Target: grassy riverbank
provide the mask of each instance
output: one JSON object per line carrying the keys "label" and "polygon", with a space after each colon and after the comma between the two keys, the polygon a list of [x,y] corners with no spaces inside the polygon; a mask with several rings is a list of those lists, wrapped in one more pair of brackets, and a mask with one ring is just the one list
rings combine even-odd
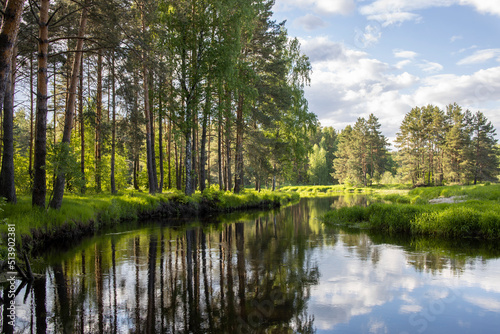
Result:
{"label": "grassy riverbank", "polygon": [[347,194],[365,194],[382,193],[380,194],[389,193],[405,193],[409,190],[409,186],[403,185],[376,185],[368,187],[358,187],[342,185],[328,185],[326,186],[285,186],[280,188],[280,191],[288,193],[299,193],[301,198],[323,197]]}
{"label": "grassy riverbank", "polygon": [[[500,239],[500,185],[478,185],[476,186],[456,186],[425,188],[417,188],[404,195],[398,194],[374,195],[380,201],[367,207],[346,207],[330,211],[322,218],[326,224],[348,225],[393,233],[401,233],[419,235],[449,237],[475,237],[487,239]],[[441,199],[433,202],[438,204],[429,203],[434,199]]]}
{"label": "grassy riverbank", "polygon": [[[7,232],[7,223],[15,226],[17,242],[26,250],[40,249],[51,243],[78,239],[85,235],[90,235],[106,227],[110,227],[123,221],[134,220],[141,218],[163,218],[192,217],[215,213],[229,212],[247,209],[265,209],[274,207],[299,199],[299,195],[290,193],[264,191],[260,192],[248,191],[238,194],[208,189],[202,194],[198,192],[191,196],[185,196],[182,192],[175,191],[152,195],[145,193],[128,191],[113,195],[106,194],[78,195],[66,194],[61,210],[40,210],[31,208],[31,198],[27,196],[19,196],[17,205],[5,204],[0,219],[5,222],[0,225],[0,234],[5,236]],[[0,248],[0,259],[5,257],[5,243]],[[5,242],[4,236],[1,242]]]}

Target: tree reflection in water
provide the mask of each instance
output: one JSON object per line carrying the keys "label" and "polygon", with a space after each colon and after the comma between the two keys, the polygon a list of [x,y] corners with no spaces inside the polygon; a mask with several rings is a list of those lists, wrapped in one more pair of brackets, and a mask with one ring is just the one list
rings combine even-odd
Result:
{"label": "tree reflection in water", "polygon": [[[47,281],[38,279],[31,294],[34,317],[23,317],[21,321],[34,332],[81,333],[175,333],[180,332],[203,333],[254,333],[313,332],[313,319],[307,315],[306,307],[309,296],[309,287],[317,282],[319,270],[307,254],[304,226],[284,213],[276,213],[249,221],[190,228],[154,228],[100,239],[92,245],[53,265],[48,270]],[[304,236],[302,242],[294,243],[287,238],[291,234]]]}
{"label": "tree reflection in water", "polygon": [[[241,217],[230,216],[209,222],[193,222],[183,227],[168,227],[162,225],[98,237],[68,252],[51,256],[51,266],[38,270],[47,272],[44,279],[36,280],[25,303],[21,296],[16,299],[18,317],[14,332],[19,333],[298,333],[309,333],[347,323],[354,326],[367,311],[387,303],[393,317],[393,302],[397,303],[399,295],[406,294],[417,300],[402,282],[420,282],[422,272],[430,275],[450,271],[457,275],[485,259],[498,257],[500,246],[491,244],[474,245],[471,240],[464,251],[464,240],[458,245],[425,239],[398,238],[359,231],[346,233],[342,228],[328,229],[316,219],[332,207],[344,205],[367,205],[366,198],[352,196],[301,201],[301,203],[272,213],[258,213]],[[399,268],[405,275],[397,277],[398,269],[389,273],[394,285],[385,288],[386,271]],[[408,315],[403,314],[403,323],[407,323]],[[362,290],[353,290],[353,286],[362,286]],[[417,273],[414,277],[408,265]],[[348,323],[354,316],[358,320]]]}

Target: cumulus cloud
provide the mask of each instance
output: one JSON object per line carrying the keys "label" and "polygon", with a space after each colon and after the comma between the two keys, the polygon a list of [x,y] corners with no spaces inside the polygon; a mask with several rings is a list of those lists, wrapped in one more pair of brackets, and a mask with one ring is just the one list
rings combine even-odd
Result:
{"label": "cumulus cloud", "polygon": [[[350,124],[354,124],[358,117],[365,117],[372,113],[379,118],[383,134],[393,140],[403,118],[414,106],[433,104],[443,108],[450,103],[456,102],[464,107],[473,110],[481,110],[497,127],[500,123],[500,114],[493,104],[500,100],[500,67],[488,68],[468,75],[436,74],[445,70],[441,64],[424,60],[416,60],[418,54],[407,50],[393,50],[394,56],[402,60],[395,65],[388,64],[372,57],[369,53],[352,48],[323,36],[309,39],[301,39],[302,51],[310,57],[313,69],[311,86],[306,88],[306,96],[309,101],[309,110],[317,114],[323,125],[333,126],[339,130]],[[403,68],[413,62],[423,72],[420,77]]]}
{"label": "cumulus cloud", "polygon": [[468,5],[472,6],[479,12],[483,14],[487,14],[500,15],[500,2],[496,0],[460,0],[458,4],[464,5]]}
{"label": "cumulus cloud", "polygon": [[303,28],[304,30],[308,31],[312,31],[317,29],[326,27],[327,23],[319,17],[311,14],[308,14],[304,16],[299,18],[294,21],[294,24],[299,26]]}
{"label": "cumulus cloud", "polygon": [[477,108],[484,103],[491,101],[500,101],[500,82],[497,81],[500,74],[500,66],[488,69],[480,70],[470,75],[464,75],[460,76],[452,74],[437,75],[426,78],[422,81],[422,86],[418,88],[414,95],[416,104],[421,105],[430,104],[443,105],[451,102],[455,102],[466,107],[471,106]]}
{"label": "cumulus cloud", "polygon": [[496,0],[421,0],[417,1],[411,0],[377,0],[360,8],[360,13],[369,19],[379,21],[385,26],[396,24],[400,24],[406,21],[417,21],[421,19],[421,16],[414,12],[433,7],[448,7],[453,5],[472,6],[477,11],[483,14],[487,14],[500,15],[500,2]]}
{"label": "cumulus cloud", "polygon": [[487,49],[483,50],[479,50],[477,51],[472,55],[462,59],[458,62],[457,61],[457,65],[469,65],[474,64],[483,63],[490,60],[496,58],[499,62],[500,60],[500,49]]}

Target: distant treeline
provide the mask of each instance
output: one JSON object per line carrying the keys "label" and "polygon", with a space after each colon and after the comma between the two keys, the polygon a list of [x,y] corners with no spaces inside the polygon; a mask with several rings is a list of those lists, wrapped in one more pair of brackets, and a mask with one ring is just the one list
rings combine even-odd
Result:
{"label": "distant treeline", "polygon": [[348,126],[338,134],[331,128],[325,128],[320,131],[312,152],[309,156],[309,166],[308,173],[310,183],[321,184],[341,183],[356,185],[367,185],[373,183],[409,183],[415,185],[469,184],[484,181],[496,181],[499,174],[499,150],[495,136],[495,129],[480,110],[474,114],[468,110],[464,111],[458,104],[449,104],[444,111],[435,106],[416,107],[406,114],[398,132],[395,142],[396,151],[392,152],[388,150],[389,144],[386,137],[381,134],[379,121],[372,113],[367,120],[359,117],[354,126]]}

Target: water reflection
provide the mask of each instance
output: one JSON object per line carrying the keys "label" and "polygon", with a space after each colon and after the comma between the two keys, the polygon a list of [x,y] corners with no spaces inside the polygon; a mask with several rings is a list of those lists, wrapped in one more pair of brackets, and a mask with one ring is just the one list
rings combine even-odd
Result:
{"label": "water reflection", "polygon": [[399,333],[456,331],[465,333],[473,326],[487,332],[494,332],[500,319],[500,264],[497,246],[469,243],[466,250],[451,242],[444,243],[423,239],[395,239],[384,236],[326,228],[316,219],[332,206],[356,204],[366,204],[366,198],[357,197],[305,200],[298,204],[275,212],[230,219],[219,217],[209,224],[193,222],[189,227],[170,227],[159,225],[123,233],[116,233],[91,240],[68,252],[50,257],[45,277],[35,282],[25,303],[21,295],[17,297],[16,333],[290,333],[334,332]]}

